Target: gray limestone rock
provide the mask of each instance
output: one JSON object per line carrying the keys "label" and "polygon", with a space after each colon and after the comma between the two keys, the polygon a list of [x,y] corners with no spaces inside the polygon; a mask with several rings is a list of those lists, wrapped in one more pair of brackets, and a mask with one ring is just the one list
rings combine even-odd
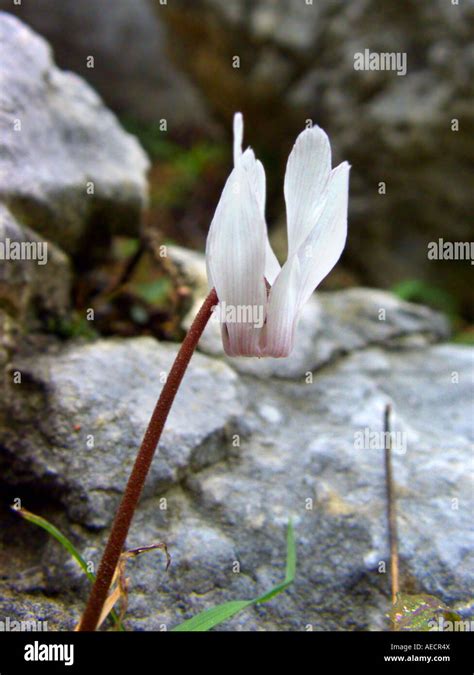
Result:
{"label": "gray limestone rock", "polygon": [[[102,527],[110,523],[164,380],[178,349],[171,344],[160,344],[151,338],[138,338],[133,340],[101,340],[90,344],[74,345],[39,356],[18,358],[10,363],[6,399],[1,413],[0,454],[3,478],[15,484],[38,481],[60,499],[71,518],[91,526]],[[241,411],[236,375],[227,365],[196,354],[177,396],[145,488],[145,495],[161,494],[168,487],[182,480],[186,472],[196,470],[225,456],[233,447],[226,436]],[[21,383],[14,383],[16,373],[21,373]]]}
{"label": "gray limestone rock", "polygon": [[2,140],[2,151],[0,157],[0,201],[4,202],[17,220],[70,253],[80,253],[85,256],[91,255],[90,242],[106,242],[109,232],[136,232],[146,200],[147,189],[145,173],[148,167],[148,160],[135,138],[123,131],[114,115],[106,108],[97,94],[77,75],[59,70],[54,63],[49,45],[39,36],[13,16],[2,12],[0,16],[0,76],[2,80],[2,91],[0,99],[0,125]]}
{"label": "gray limestone rock", "polygon": [[[214,463],[183,469],[181,483],[164,485],[162,491],[148,490],[136,516],[127,544],[128,548],[166,541],[173,560],[167,573],[162,552],[147,553],[127,565],[130,587],[127,627],[138,630],[167,630],[200,611],[227,600],[253,598],[284,578],[285,534],[288,518],[294,521],[298,559],[295,585],[270,603],[244,611],[218,630],[345,630],[386,629],[390,598],[388,574],[388,547],[385,511],[383,413],[387,402],[392,406],[393,458],[397,495],[402,588],[435,594],[450,605],[468,605],[474,575],[472,529],[472,492],[468,467],[472,457],[472,399],[473,357],[470,348],[451,345],[424,346],[401,352],[388,351],[380,346],[363,349],[342,358],[315,375],[312,383],[297,382],[240,376],[239,388],[246,392],[245,425],[236,448],[213,457]],[[50,540],[40,551],[34,550],[43,578],[22,579],[22,592],[31,592],[31,586],[74,599],[63,625],[79,617],[78,594],[85,595],[87,585],[78,567]],[[94,533],[79,524],[71,525],[62,509],[52,516],[71,535],[86,559],[97,565],[107,531]],[[220,391],[226,391],[231,414],[236,412],[235,393],[236,383],[227,366],[221,366],[221,380],[213,393],[213,409],[221,411]],[[98,455],[93,475],[91,465],[82,468],[82,484],[88,485],[103,473],[103,459]],[[74,465],[63,464],[64,479],[75,491],[79,480]],[[101,353],[102,371],[107,357],[117,362],[117,348],[102,345],[91,352]],[[131,363],[136,364],[136,350],[153,349],[147,340],[129,348]],[[146,382],[150,375],[131,366],[134,377]],[[91,383],[89,392],[83,384],[83,401],[99,390]],[[206,399],[207,384],[200,382],[195,391]],[[120,376],[131,384],[131,377],[119,366]],[[197,365],[209,366],[209,360],[198,356]],[[90,522],[85,513],[78,513],[81,523]],[[12,573],[9,583],[14,587],[20,583]],[[116,426],[108,417],[109,435]],[[66,402],[72,394],[63,386]],[[122,414],[120,426],[128,427]]]}

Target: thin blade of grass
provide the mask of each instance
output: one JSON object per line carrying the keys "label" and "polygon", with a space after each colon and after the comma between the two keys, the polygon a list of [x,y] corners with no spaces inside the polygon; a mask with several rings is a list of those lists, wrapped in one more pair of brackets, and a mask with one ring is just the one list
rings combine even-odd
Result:
{"label": "thin blade of grass", "polygon": [[[82,557],[73,544],[62,532],[51,523],[45,519],[23,508],[18,508],[12,507],[12,510],[20,515],[26,520],[38,526],[55,538],[79,565],[91,583],[95,582],[95,575],[89,571],[87,563]],[[123,626],[115,612],[111,612],[111,617],[121,631],[125,630]]]}
{"label": "thin blade of grass", "polygon": [[42,528],[54,537],[68,552],[78,563],[91,583],[95,581],[95,575],[89,571],[87,564],[70,540],[64,535],[51,523],[45,519],[22,508],[18,509],[14,508],[12,510],[19,514],[26,520]]}
{"label": "thin blade of grass", "polygon": [[294,528],[291,519],[288,524],[287,535],[287,553],[286,572],[284,581],[276,586],[268,592],[260,596],[255,601],[255,603],[262,603],[268,601],[286,589],[294,581],[296,572],[296,549],[294,537]]}
{"label": "thin blade of grass", "polygon": [[225,621],[231,618],[240,611],[253,604],[253,601],[230,601],[204,611],[175,627],[172,630],[176,632],[205,632]]}
{"label": "thin blade of grass", "polygon": [[227,602],[210,609],[206,610],[176,626],[172,631],[179,632],[205,632],[231,618],[241,611],[252,605],[264,603],[270,600],[283,591],[294,581],[296,570],[296,551],[293,525],[289,520],[287,532],[287,549],[286,572],[284,581],[274,587],[269,591],[251,600],[239,600]]}

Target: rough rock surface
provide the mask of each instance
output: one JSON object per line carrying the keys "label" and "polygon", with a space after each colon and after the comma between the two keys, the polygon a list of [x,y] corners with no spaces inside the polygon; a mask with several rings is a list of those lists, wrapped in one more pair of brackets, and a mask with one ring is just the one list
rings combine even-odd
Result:
{"label": "rough rock surface", "polygon": [[[383,409],[388,402],[393,407],[394,455],[394,469],[398,498],[402,584],[406,590],[432,592],[450,604],[467,603],[474,576],[471,522],[472,494],[468,467],[472,452],[472,418],[473,354],[467,346],[418,344],[391,351],[382,346],[363,347],[334,360],[310,379],[286,380],[238,374],[221,362],[197,354],[181,394],[181,406],[174,409],[128,541],[130,548],[166,540],[174,562],[166,574],[161,552],[146,554],[128,565],[131,589],[127,623],[131,629],[168,629],[200,610],[226,600],[254,597],[284,577],[286,520],[294,518],[298,551],[298,572],[294,587],[268,604],[245,612],[222,627],[236,630],[385,629],[390,594],[387,575],[379,571],[381,561],[388,562],[382,439],[360,447],[359,434],[383,432]],[[20,498],[25,507],[42,497],[42,512],[70,535],[88,561],[98,562],[108,528],[91,531],[110,522],[118,490],[123,484],[159,387],[159,372],[167,369],[175,348],[147,338],[72,346],[61,353],[23,361],[24,383],[12,391],[9,418],[21,423],[22,436],[2,432],[2,475],[13,498]],[[61,627],[71,627],[78,618],[87,585],[77,567],[54,541],[42,536],[41,543],[22,544],[36,563],[12,568],[3,584],[24,594],[57,594],[69,604]],[[86,434],[93,433],[96,447],[87,450]],[[2,527],[7,538],[12,524]]]}
{"label": "rough rock surface", "polygon": [[[57,494],[72,518],[91,526],[103,526],[109,523],[126,480],[160,390],[176,352],[176,347],[168,344],[161,345],[150,338],[138,338],[134,340],[99,341],[89,345],[73,346],[41,356],[14,359],[9,365],[8,403],[2,414],[0,438],[3,475],[13,482],[18,475],[23,480],[40,480]],[[241,411],[236,384],[236,375],[225,365],[197,354],[178,394],[160,445],[160,452],[150,474],[146,495],[153,494],[181,480],[185,473],[221,459],[227,452],[225,438],[226,428]],[[15,383],[14,374],[21,373],[21,383]]]}
{"label": "rough rock surface", "polygon": [[[72,278],[70,260],[56,245],[45,241],[27,227],[20,225],[7,208],[0,202],[0,254],[6,259],[0,259],[0,366],[3,380],[4,368],[12,354],[18,350],[18,345],[25,335],[25,328],[34,329],[51,321],[60,321],[66,317],[70,307],[70,297]],[[23,246],[24,253],[31,258],[16,259]]]}
{"label": "rough rock surface", "polygon": [[[65,612],[64,607],[61,603],[44,599],[38,599],[35,595],[23,596],[20,600],[18,595],[2,588],[2,596],[0,599],[0,630],[16,632],[17,631],[52,631],[64,629]],[[16,623],[21,622],[20,626]]]}
{"label": "rough rock surface", "polygon": [[[114,111],[147,122],[154,122],[161,118],[168,118],[170,128],[195,125],[204,126],[208,124],[204,102],[199,94],[182,73],[173,66],[166,53],[167,36],[165,27],[153,13],[150,2],[143,0],[83,0],[79,3],[73,0],[41,0],[41,3],[25,1],[15,6],[11,0],[0,0],[0,9],[12,12],[51,42],[59,67],[77,72],[96,89]],[[87,68],[87,58],[94,56],[94,68]]]}
{"label": "rough rock surface", "polygon": [[98,95],[77,75],[59,70],[53,62],[50,48],[44,40],[11,15],[1,12],[0,17],[0,76],[1,80],[0,115],[1,150],[0,157],[0,198],[19,222],[69,252],[76,253],[84,247],[87,236],[104,241],[110,231],[137,231],[147,192],[145,173],[148,167],[148,160],[135,138],[124,132],[111,112],[106,109]]}
{"label": "rough rock surface", "polygon": [[0,246],[7,256],[12,256],[11,245],[31,244],[30,250],[31,259],[9,259],[0,261],[0,303],[8,312],[20,321],[24,319],[31,306],[59,315],[65,314],[70,305],[71,272],[69,259],[60,249],[50,242],[44,242],[38,235],[28,228],[19,224],[5,206],[0,203]]}

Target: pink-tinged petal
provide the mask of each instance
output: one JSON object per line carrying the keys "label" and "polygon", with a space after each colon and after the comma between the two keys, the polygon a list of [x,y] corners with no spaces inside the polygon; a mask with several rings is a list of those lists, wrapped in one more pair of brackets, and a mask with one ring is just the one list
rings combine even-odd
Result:
{"label": "pink-tinged petal", "polygon": [[300,308],[309,298],[315,289],[337,262],[344,248],[347,235],[347,220],[350,164],[343,162],[331,172],[322,202],[324,207],[311,233],[301,245],[297,255],[300,263],[301,273],[300,281],[301,285],[298,304]]}
{"label": "pink-tinged petal", "polygon": [[309,234],[314,226],[321,208],[320,199],[328,180],[331,168],[331,150],[328,137],[320,127],[315,126],[304,131],[299,135],[291,152],[287,164],[284,183],[284,192],[286,204],[288,236],[288,259],[294,254]]}
{"label": "pink-tinged petal", "polygon": [[267,308],[267,321],[262,335],[261,346],[263,356],[287,357],[293,349],[298,313],[298,296],[300,284],[300,274],[298,257],[294,255],[284,264],[282,269],[270,291]]}
{"label": "pink-tinged petal", "polygon": [[206,257],[209,279],[214,286],[220,303],[224,303],[229,311],[234,311],[237,321],[227,322],[223,328],[224,346],[228,354],[234,356],[241,355],[248,356],[259,355],[259,339],[262,328],[257,325],[258,321],[239,320],[245,308],[251,307],[254,314],[246,316],[258,317],[265,316],[266,298],[267,294],[264,278],[266,244],[267,238],[265,222],[247,172],[240,162],[228,178],[211,224],[206,245]]}

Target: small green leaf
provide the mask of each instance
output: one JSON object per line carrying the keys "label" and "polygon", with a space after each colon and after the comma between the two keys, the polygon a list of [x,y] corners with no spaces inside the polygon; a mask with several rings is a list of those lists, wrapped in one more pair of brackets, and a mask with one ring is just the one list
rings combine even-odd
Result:
{"label": "small green leaf", "polygon": [[150,304],[158,304],[164,301],[169,294],[171,289],[171,281],[167,278],[161,278],[148,282],[134,285],[132,288],[133,292],[141,299]]}
{"label": "small green leaf", "polygon": [[461,331],[454,335],[452,341],[459,344],[474,345],[474,330],[472,326],[467,329]]}
{"label": "small green leaf", "polygon": [[132,256],[137,253],[140,245],[139,239],[135,238],[118,236],[113,239],[113,248],[114,254],[116,259],[121,260],[126,260]]}
{"label": "small green leaf", "polygon": [[434,596],[426,594],[411,595],[400,593],[397,597],[397,601],[393,606],[390,613],[390,618],[395,631],[432,631],[439,630],[440,620],[458,621],[462,618],[452,610],[447,607],[444,603]]}
{"label": "small green leaf", "polygon": [[296,570],[296,549],[294,535],[294,529],[291,521],[289,520],[287,532],[287,550],[286,573],[284,581],[274,587],[269,591],[251,600],[239,600],[227,602],[202,612],[172,629],[174,632],[205,632],[231,618],[236,614],[246,608],[252,605],[267,602],[274,597],[283,591],[294,581]]}
{"label": "small green leaf", "polygon": [[445,313],[451,317],[456,317],[459,313],[459,304],[453,295],[441,288],[427,283],[418,279],[407,279],[398,283],[391,288],[392,292],[403,300],[410,302],[425,304]]}

